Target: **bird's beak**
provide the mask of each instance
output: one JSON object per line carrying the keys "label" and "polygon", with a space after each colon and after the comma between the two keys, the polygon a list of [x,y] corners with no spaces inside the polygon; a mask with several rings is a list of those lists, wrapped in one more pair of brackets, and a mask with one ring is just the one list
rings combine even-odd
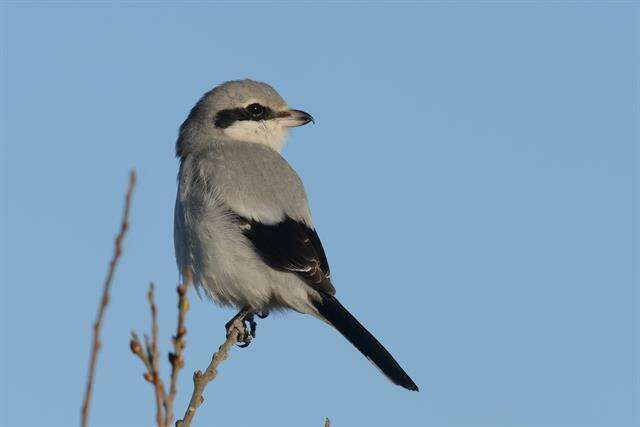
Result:
{"label": "bird's beak", "polygon": [[310,122],[315,123],[314,118],[309,114],[303,111],[299,110],[292,109],[290,110],[284,111],[278,114],[278,118],[277,119],[280,124],[285,127],[295,127],[304,125]]}

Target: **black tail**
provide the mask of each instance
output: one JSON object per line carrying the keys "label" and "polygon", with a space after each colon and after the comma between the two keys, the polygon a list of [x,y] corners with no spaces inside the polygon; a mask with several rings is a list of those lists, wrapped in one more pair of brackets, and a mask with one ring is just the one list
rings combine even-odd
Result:
{"label": "black tail", "polygon": [[314,306],[323,317],[332,325],[346,338],[366,357],[375,365],[395,384],[403,387],[409,390],[418,391],[418,387],[391,355],[375,337],[334,297],[323,293],[321,302],[314,302]]}

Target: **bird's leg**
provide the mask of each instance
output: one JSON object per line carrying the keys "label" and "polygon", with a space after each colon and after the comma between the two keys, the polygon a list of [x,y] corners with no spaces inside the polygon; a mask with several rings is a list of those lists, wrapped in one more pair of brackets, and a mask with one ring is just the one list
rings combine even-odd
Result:
{"label": "bird's leg", "polygon": [[243,348],[248,346],[251,342],[252,338],[255,338],[256,334],[257,324],[254,318],[254,314],[258,314],[258,317],[263,318],[267,317],[263,312],[257,313],[248,306],[244,306],[229,322],[227,322],[225,326],[227,333],[227,337],[230,333],[232,327],[237,327],[238,320],[242,325],[242,329],[238,337],[238,346]]}
{"label": "bird's leg", "polygon": [[246,314],[242,320],[244,331],[241,337],[239,335],[238,343],[238,347],[245,348],[249,346],[253,338],[255,338],[256,331],[257,325],[254,319],[254,313],[251,311]]}
{"label": "bird's leg", "polygon": [[245,321],[248,323],[249,327],[249,332],[252,337],[255,338],[256,334],[257,324],[254,319],[254,313],[251,313],[245,317]]}
{"label": "bird's leg", "polygon": [[251,312],[251,310],[249,306],[245,306],[235,315],[225,324],[225,328],[227,332],[227,336],[228,336],[231,328],[236,320],[241,319],[244,321],[245,316],[249,313]]}
{"label": "bird's leg", "polygon": [[[250,335],[247,331],[247,328],[245,324],[245,319],[252,311],[249,306],[244,306],[240,311],[225,324],[227,338],[230,334],[233,327],[240,329],[239,330],[238,338],[237,343],[244,343],[243,347],[248,346],[250,341]],[[243,328],[237,328],[240,324]]]}

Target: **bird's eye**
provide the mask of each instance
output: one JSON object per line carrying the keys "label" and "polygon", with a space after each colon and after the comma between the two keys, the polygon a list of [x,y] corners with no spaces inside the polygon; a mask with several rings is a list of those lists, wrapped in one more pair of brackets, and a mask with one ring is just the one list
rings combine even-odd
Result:
{"label": "bird's eye", "polygon": [[265,110],[263,106],[257,103],[253,103],[246,107],[246,109],[250,114],[253,118],[259,118],[263,115]]}

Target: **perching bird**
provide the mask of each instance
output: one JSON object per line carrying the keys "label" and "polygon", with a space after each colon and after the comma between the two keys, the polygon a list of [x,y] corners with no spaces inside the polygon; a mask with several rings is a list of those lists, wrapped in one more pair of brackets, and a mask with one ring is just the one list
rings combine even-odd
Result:
{"label": "perching bird", "polygon": [[197,103],[181,126],[176,146],[176,155],[180,160],[174,229],[174,239],[177,262],[180,272],[189,274],[195,284],[219,305],[236,307],[249,314],[245,319],[251,326],[251,335],[256,334],[252,314],[267,313],[272,310],[289,309],[314,316],[332,325],[394,383],[410,390],[418,391],[418,387],[382,345],[337,299],[326,256],[313,224],[304,187],[298,175],[280,154],[290,128],[313,122],[312,116],[303,111],[290,109],[282,98],[270,85],[250,80],[229,81],[206,93]]}

